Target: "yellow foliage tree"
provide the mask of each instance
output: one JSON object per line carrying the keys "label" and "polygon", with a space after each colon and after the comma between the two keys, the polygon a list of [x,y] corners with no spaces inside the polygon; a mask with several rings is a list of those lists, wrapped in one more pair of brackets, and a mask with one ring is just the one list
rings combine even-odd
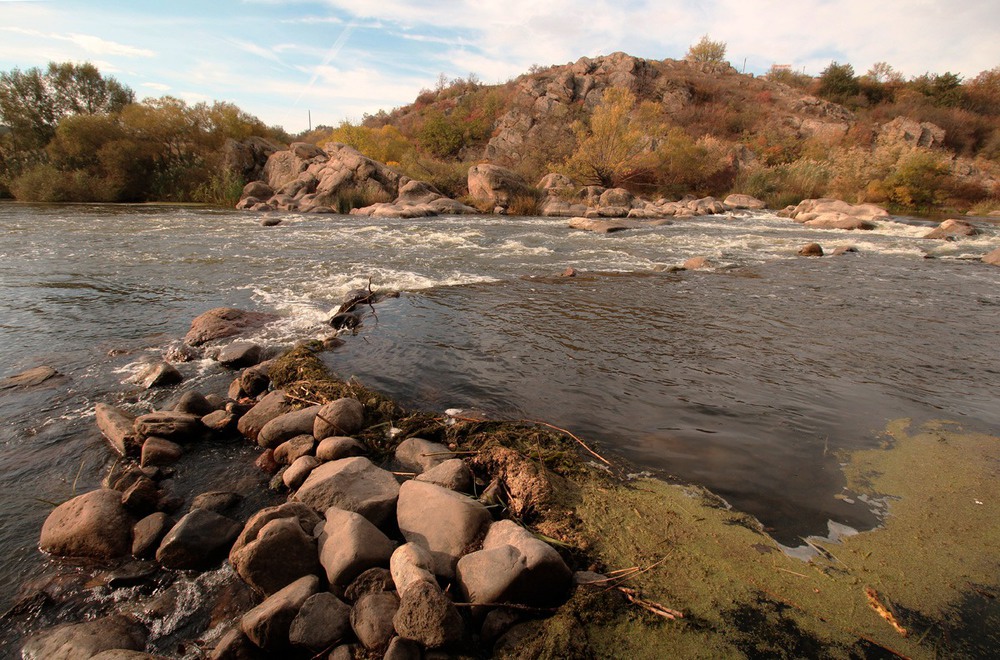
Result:
{"label": "yellow foliage tree", "polygon": [[577,147],[565,163],[566,170],[581,181],[609,188],[619,186],[637,174],[642,168],[647,139],[632,117],[636,102],[634,94],[626,88],[616,87],[605,90],[602,101],[595,109],[588,125],[578,121],[572,126],[577,139]]}

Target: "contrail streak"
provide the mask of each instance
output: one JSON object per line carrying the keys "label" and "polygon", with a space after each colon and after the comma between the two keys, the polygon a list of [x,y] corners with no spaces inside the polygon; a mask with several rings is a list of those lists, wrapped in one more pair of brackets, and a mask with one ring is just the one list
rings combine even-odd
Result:
{"label": "contrail streak", "polygon": [[312,77],[304,88],[303,88],[295,101],[294,106],[297,106],[304,95],[313,88],[321,74],[322,69],[327,66],[339,53],[348,40],[357,25],[354,21],[346,25],[344,29],[335,41],[320,64],[316,68]]}

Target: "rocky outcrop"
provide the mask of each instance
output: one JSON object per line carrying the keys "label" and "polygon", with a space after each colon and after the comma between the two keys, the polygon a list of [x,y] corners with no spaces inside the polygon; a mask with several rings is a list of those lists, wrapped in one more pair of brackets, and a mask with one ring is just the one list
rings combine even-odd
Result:
{"label": "rocky outcrop", "polygon": [[899,116],[878,128],[878,141],[887,144],[900,144],[919,147],[932,148],[943,146],[946,134],[944,129],[930,122],[920,122],[909,117]]}
{"label": "rocky outcrop", "polygon": [[923,238],[930,239],[953,240],[958,238],[978,235],[978,231],[974,226],[967,222],[961,220],[951,219],[946,219],[940,225],[923,236]]}
{"label": "rocky outcrop", "polygon": [[791,206],[779,212],[778,215],[790,218],[801,224],[811,227],[824,229],[867,230],[876,228],[876,221],[888,218],[889,214],[886,210],[873,204],[852,204],[837,199],[822,198],[804,200],[796,206]]}
{"label": "rocky outcrop", "polygon": [[281,145],[261,137],[253,136],[243,140],[227,139],[223,147],[223,167],[237,176],[241,181],[253,181],[261,179],[268,159],[272,154],[282,149]]}
{"label": "rocky outcrop", "polygon": [[323,147],[300,142],[292,144],[288,150],[275,152],[268,159],[260,182],[252,182],[245,187],[237,208],[261,211],[276,210],[315,213],[352,213],[377,217],[422,217],[430,215],[472,213],[476,210],[449,199],[427,183],[415,181],[343,144],[330,142]]}
{"label": "rocky outcrop", "polygon": [[506,213],[513,200],[519,197],[534,196],[533,192],[522,178],[511,170],[495,165],[483,163],[473,166],[468,173],[467,180],[469,196],[482,205],[501,210]]}

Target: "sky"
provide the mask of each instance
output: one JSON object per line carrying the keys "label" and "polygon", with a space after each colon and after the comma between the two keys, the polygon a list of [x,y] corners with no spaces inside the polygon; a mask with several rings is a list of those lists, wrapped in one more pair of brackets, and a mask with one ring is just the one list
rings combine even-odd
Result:
{"label": "sky", "polygon": [[422,89],[432,89],[442,74],[450,79],[475,75],[484,83],[502,83],[525,72],[533,65],[547,66],[620,51],[650,59],[680,58],[704,35],[727,44],[727,59],[739,70],[759,75],[778,63],[815,76],[833,61],[851,64],[859,75],[881,60],[907,76],[950,71],[968,78],[1000,64],[1000,0],[586,0],[421,0],[208,0],[134,1],[114,0],[0,0],[0,70],[43,68],[51,61],[91,62],[133,89],[139,99],[171,95],[192,103],[217,100],[231,102],[270,125],[279,125],[293,133],[321,124],[331,126],[412,102]]}

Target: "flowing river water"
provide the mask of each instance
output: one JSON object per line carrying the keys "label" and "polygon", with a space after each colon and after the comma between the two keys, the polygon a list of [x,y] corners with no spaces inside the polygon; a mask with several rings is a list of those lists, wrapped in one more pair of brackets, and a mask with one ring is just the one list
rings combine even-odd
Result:
{"label": "flowing river water", "polygon": [[[281,318],[254,337],[275,347],[332,333],[326,322],[346,291],[364,285],[404,292],[380,304],[354,336],[323,357],[332,368],[419,409],[475,408],[498,418],[544,420],[574,433],[635,469],[706,486],[737,508],[757,516],[779,542],[793,549],[807,536],[877,525],[877,512],[844,488],[843,452],[876,446],[888,419],[955,419],[968,428],[997,433],[1000,423],[1000,269],[979,263],[979,257],[1000,244],[1000,227],[983,222],[980,236],[951,243],[921,239],[932,223],[913,220],[885,221],[868,233],[810,229],[766,213],[684,219],[671,225],[606,235],[568,230],[564,219],[478,216],[386,221],[347,216],[285,215],[281,226],[265,229],[253,213],[167,206],[32,206],[6,203],[0,206],[0,379],[40,365],[52,366],[66,378],[51,388],[0,391],[0,607],[8,608],[23,581],[45,572],[47,561],[37,550],[38,530],[53,504],[95,487],[112,458],[93,422],[93,404],[102,401],[144,412],[170,395],[140,390],[127,379],[183,336],[193,316],[219,305],[274,312]],[[223,392],[231,376],[208,360],[181,365],[187,388]],[[222,448],[215,466],[187,477],[210,487],[241,476],[225,462],[248,448]],[[828,249],[852,245],[858,252],[818,259],[797,257],[797,247],[814,240]],[[670,272],[690,256],[709,257],[711,270]],[[580,271],[576,277],[558,277],[567,267]]]}

